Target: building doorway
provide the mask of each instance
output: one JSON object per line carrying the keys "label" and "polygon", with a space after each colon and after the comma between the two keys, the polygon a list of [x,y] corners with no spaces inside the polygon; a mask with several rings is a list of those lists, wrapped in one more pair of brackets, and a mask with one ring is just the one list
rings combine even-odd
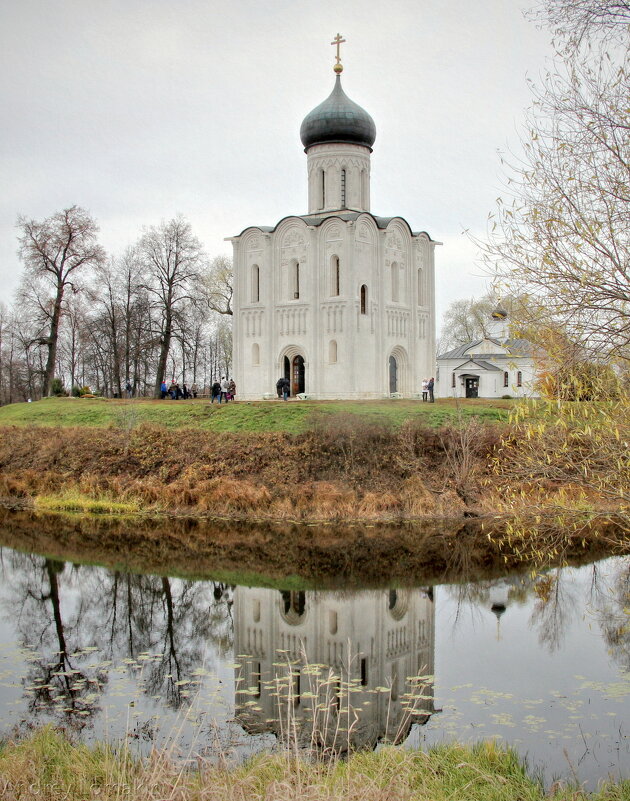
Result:
{"label": "building doorway", "polygon": [[467,377],[465,380],[465,394],[466,398],[477,398],[478,396],[479,379],[475,377]]}
{"label": "building doorway", "polygon": [[[291,394],[294,396],[305,391],[305,367],[304,358],[300,355],[296,355],[293,359],[291,365],[291,374],[289,378],[291,382]],[[285,363],[288,362],[288,358],[285,358]]]}
{"label": "building doorway", "polygon": [[389,392],[394,393],[398,391],[398,367],[396,359],[393,355],[389,357]]}

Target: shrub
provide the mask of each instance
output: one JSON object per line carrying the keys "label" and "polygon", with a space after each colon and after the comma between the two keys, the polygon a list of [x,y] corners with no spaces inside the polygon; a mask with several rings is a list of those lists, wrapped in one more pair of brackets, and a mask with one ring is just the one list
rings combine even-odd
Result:
{"label": "shrub", "polygon": [[63,384],[63,380],[60,378],[53,378],[51,385],[51,394],[57,397],[66,396],[67,394]]}

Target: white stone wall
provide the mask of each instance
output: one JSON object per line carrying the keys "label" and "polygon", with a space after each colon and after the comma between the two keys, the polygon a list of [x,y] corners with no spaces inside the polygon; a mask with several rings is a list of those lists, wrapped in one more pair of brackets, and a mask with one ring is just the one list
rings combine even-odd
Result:
{"label": "white stone wall", "polygon": [[[310,147],[307,154],[308,188],[308,210],[312,214],[343,209],[362,211],[370,211],[370,149],[364,146],[338,143],[327,143]],[[346,173],[342,181],[342,171]]]}
{"label": "white stone wall", "polygon": [[[434,306],[434,244],[426,234],[412,236],[404,220],[395,217],[385,230],[380,230],[369,212],[350,222],[332,214],[317,226],[296,217],[285,218],[272,233],[250,228],[234,239],[234,375],[240,399],[259,399],[275,390],[275,383],[283,372],[283,358],[301,355],[305,359],[306,393],[318,398],[380,398],[389,392],[389,358],[393,353],[399,365],[399,392],[408,397],[420,391],[422,379],[434,374],[435,321]],[[361,308],[361,286],[368,287],[364,314]],[[339,271],[338,287],[334,269],[338,259]]]}
{"label": "white stone wall", "polygon": [[[471,366],[462,371],[467,374],[479,376],[478,398],[500,398],[505,395],[509,395],[514,398],[521,397],[539,397],[534,388],[536,376],[535,366],[531,358],[507,356],[503,358],[484,359],[499,367],[498,371],[485,370]],[[444,398],[466,398],[466,393],[465,381],[461,378],[461,372],[455,372],[457,368],[468,360],[468,355],[457,359],[438,359],[439,379],[436,385],[434,396]],[[508,386],[504,387],[504,372],[508,372]],[[518,386],[517,375],[521,371],[521,387]],[[455,387],[452,386],[454,372],[455,374]]]}
{"label": "white stone wall", "polygon": [[[238,587],[234,594],[234,649],[239,666],[235,671],[236,718],[250,731],[272,731],[279,734],[286,729],[286,719],[279,721],[276,680],[289,672],[283,665],[291,662],[294,675],[301,677],[293,682],[294,698],[290,713],[295,716],[297,731],[305,723],[307,736],[313,700],[308,694],[318,689],[330,671],[344,683],[354,679],[357,689],[349,700],[361,714],[358,723],[353,723],[353,746],[374,746],[379,738],[386,736],[393,740],[404,720],[403,695],[412,688],[409,677],[434,675],[435,607],[431,594],[421,589],[391,591],[381,590],[353,593],[348,597],[336,592],[295,592],[289,597],[293,605],[287,613],[281,591],[271,589]],[[321,680],[309,675],[308,666],[322,665]],[[432,700],[419,703],[418,712],[432,713]],[[328,683],[328,702],[334,706],[334,680]],[[390,687],[389,694],[376,692],[376,687]],[[330,718],[334,726],[338,720],[333,712]],[[326,701],[321,690],[318,695],[319,702]]]}

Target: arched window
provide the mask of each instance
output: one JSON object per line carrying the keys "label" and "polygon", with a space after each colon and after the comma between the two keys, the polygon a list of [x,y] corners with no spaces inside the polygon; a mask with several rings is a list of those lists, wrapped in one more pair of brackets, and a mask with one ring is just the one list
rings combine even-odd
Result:
{"label": "arched window", "polygon": [[417,302],[419,306],[424,305],[424,297],[423,276],[423,272],[422,268],[418,268],[417,273]]}
{"label": "arched window", "polygon": [[360,291],[360,313],[364,315],[367,314],[368,296],[368,290],[366,285],[362,285]]}
{"label": "arched window", "polygon": [[339,257],[334,254],[331,258],[331,296],[340,296],[340,266]]}
{"label": "arched window", "polygon": [[260,349],[258,343],[254,343],[252,346],[252,365],[260,365]]}
{"label": "arched window", "polygon": [[337,343],[335,340],[331,340],[329,344],[329,363],[337,363]]}
{"label": "arched window", "polygon": [[290,265],[289,288],[289,299],[299,299],[300,295],[300,266],[298,260],[293,260]]}
{"label": "arched window", "polygon": [[251,302],[256,303],[260,301],[260,275],[259,266],[255,263],[251,268]]}
{"label": "arched window", "polygon": [[503,384],[504,388],[509,387],[509,373],[510,372],[506,371],[504,373],[504,380]]}
{"label": "arched window", "polygon": [[392,262],[391,267],[391,300],[394,302],[398,302],[399,298],[399,267],[397,262]]}
{"label": "arched window", "polygon": [[523,372],[519,371],[517,373],[517,387],[522,387],[522,373]]}
{"label": "arched window", "polygon": [[456,377],[455,373],[452,373],[452,375],[451,384],[452,388],[456,388]]}
{"label": "arched window", "polygon": [[325,172],[322,168],[321,172],[320,183],[321,196],[320,197],[320,207],[321,209],[325,208],[325,201],[326,185]]}
{"label": "arched window", "polygon": [[341,197],[341,208],[346,208],[346,170],[342,168],[340,177]]}
{"label": "arched window", "polygon": [[281,612],[282,616],[286,622],[292,625],[298,624],[304,616],[306,609],[306,600],[304,591],[281,591]]}
{"label": "arched window", "polygon": [[330,610],[329,613],[329,632],[333,635],[337,634],[338,628],[338,617],[336,611]]}

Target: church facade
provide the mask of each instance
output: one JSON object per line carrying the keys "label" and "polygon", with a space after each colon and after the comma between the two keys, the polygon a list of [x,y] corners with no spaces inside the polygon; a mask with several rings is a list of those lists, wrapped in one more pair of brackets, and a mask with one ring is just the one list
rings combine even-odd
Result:
{"label": "church facade", "polygon": [[494,398],[509,397],[513,398],[540,397],[537,386],[538,370],[534,356],[534,345],[527,340],[511,337],[507,310],[498,308],[493,313],[487,328],[488,333],[486,337],[460,346],[450,351],[437,356],[437,376],[435,395],[441,398]]}
{"label": "church facade", "polygon": [[433,713],[433,678],[435,667],[435,601],[433,588],[393,589],[342,593],[335,591],[281,591],[265,588],[237,587],[234,594],[234,653],[239,655],[235,675],[235,718],[248,733],[272,732],[280,738],[295,737],[301,746],[312,744],[315,734],[321,748],[338,750],[374,748],[382,740],[398,744],[406,739],[413,724],[425,725]]}
{"label": "church facade", "polygon": [[370,191],[371,152],[377,134],[371,115],[347,97],[341,86],[341,63],[335,65],[336,78],[332,94],[305,117],[300,130],[308,175],[308,214],[285,217],[274,226],[250,226],[233,239],[234,299],[233,334],[234,375],[240,399],[253,400],[274,395],[278,378],[289,378],[291,395],[326,399],[351,398],[413,397],[420,391],[422,379],[433,375],[435,352],[435,312],[434,249],[436,244],[426,232],[414,232],[403,217],[378,217],[371,212]]}

